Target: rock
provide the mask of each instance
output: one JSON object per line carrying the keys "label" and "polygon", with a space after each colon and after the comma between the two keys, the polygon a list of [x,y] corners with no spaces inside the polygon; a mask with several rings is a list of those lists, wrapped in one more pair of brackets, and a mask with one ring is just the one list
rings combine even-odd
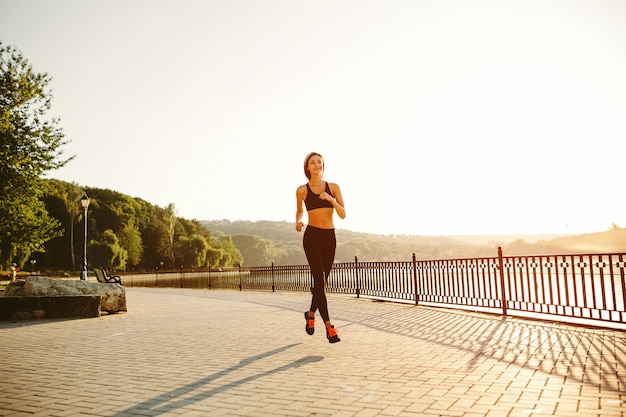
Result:
{"label": "rock", "polygon": [[25,283],[26,282],[22,280],[18,280],[16,281],[10,282],[6,287],[4,291],[3,296],[20,296],[22,295],[23,287]]}
{"label": "rock", "polygon": [[24,281],[15,281],[10,283],[6,288],[4,292],[4,297],[73,297],[85,295],[91,296],[96,295],[100,297],[100,311],[112,313],[127,311],[125,292],[125,288],[119,284],[96,283],[79,280],[63,279],[54,279],[46,277],[34,276],[27,276]]}
{"label": "rock", "polygon": [[47,297],[43,296],[18,296],[8,297],[4,296],[0,297],[0,320],[24,320],[50,318],[76,318],[99,317],[102,313],[100,309],[101,296],[97,295],[81,295],[79,296]]}

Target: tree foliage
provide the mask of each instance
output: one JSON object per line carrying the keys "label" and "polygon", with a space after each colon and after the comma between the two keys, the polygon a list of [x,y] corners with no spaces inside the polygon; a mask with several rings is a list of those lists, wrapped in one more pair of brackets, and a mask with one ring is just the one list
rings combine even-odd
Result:
{"label": "tree foliage", "polygon": [[[85,192],[75,183],[68,183],[52,179],[48,181],[48,191],[44,196],[44,201],[51,198],[58,200],[59,206],[55,208],[50,200],[46,205],[49,213],[53,213],[53,209],[57,214],[57,218],[64,229],[68,231],[66,240],[69,239],[69,247],[66,247],[66,251],[55,255],[62,258],[68,255],[71,260],[72,270],[76,267],[75,235],[74,230],[76,224],[76,220],[81,214],[83,210],[78,202]],[[68,216],[63,216],[64,212]]]}
{"label": "tree foliage", "polygon": [[33,252],[46,250],[46,242],[62,233],[59,221],[49,216],[41,199],[46,189],[47,183],[42,180],[43,175],[66,164],[71,158],[63,159],[61,147],[66,143],[63,132],[59,126],[59,120],[48,116],[52,96],[48,85],[51,79],[46,73],[37,73],[18,49],[0,43],[0,242],[0,265],[7,267],[13,258],[22,264]]}
{"label": "tree foliage", "polygon": [[88,246],[89,261],[91,261],[92,265],[101,266],[108,270],[121,270],[125,269],[127,260],[128,252],[121,246],[118,238],[112,230],[108,229],[102,233],[99,240],[91,240]]}
{"label": "tree foliage", "polygon": [[126,249],[128,256],[128,266],[134,267],[140,264],[141,262],[143,251],[141,234],[138,228],[131,224],[127,224],[118,232],[119,244]]}
{"label": "tree foliage", "polygon": [[231,236],[227,236],[219,240],[217,246],[221,249],[222,255],[221,263],[227,266],[239,266],[243,264],[244,259],[241,253],[237,248],[234,243]]}
{"label": "tree foliage", "polygon": [[258,235],[236,235],[232,237],[234,245],[241,251],[246,266],[260,266],[269,265],[274,262],[282,259],[286,257],[287,252],[286,248],[280,246],[276,246],[273,242]]}
{"label": "tree foliage", "polygon": [[[90,200],[87,219],[87,234],[88,238],[87,259],[89,268],[100,266],[110,270],[134,270],[175,269],[182,268],[189,269],[238,266],[244,259],[229,237],[213,238],[209,230],[197,220],[188,220],[177,216],[174,204],[160,207],[147,202],[112,190],[88,187],[80,187],[75,184],[52,179],[45,181],[50,185],[43,201],[51,216],[59,220],[65,230],[73,230],[73,237],[66,233],[49,241],[47,253],[35,253],[38,267],[50,270],[76,270],[81,263],[73,263],[72,259],[82,259],[85,227],[83,210],[78,201],[85,192]],[[81,243],[72,247],[72,241]],[[72,250],[72,256],[65,255]]]}
{"label": "tree foliage", "polygon": [[204,237],[196,234],[189,237],[183,236],[178,240],[177,247],[178,258],[182,267],[193,268],[201,268],[206,266],[207,253],[209,246]]}

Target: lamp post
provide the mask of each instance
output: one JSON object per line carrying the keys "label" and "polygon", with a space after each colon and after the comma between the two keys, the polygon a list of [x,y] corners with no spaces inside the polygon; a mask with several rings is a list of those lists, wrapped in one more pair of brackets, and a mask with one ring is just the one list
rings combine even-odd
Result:
{"label": "lamp post", "polygon": [[83,262],[83,266],[81,276],[81,280],[86,281],[88,273],[87,266],[87,257],[86,253],[87,243],[87,210],[90,203],[88,196],[84,194],[80,201],[81,205],[84,210],[84,233]]}

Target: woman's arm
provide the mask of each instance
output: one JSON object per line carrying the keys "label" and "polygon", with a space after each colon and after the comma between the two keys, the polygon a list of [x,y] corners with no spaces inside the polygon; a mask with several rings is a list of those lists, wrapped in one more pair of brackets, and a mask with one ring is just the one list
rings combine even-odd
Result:
{"label": "woman's arm", "polygon": [[320,199],[321,198],[328,201],[332,204],[336,211],[338,215],[341,219],[345,219],[346,215],[345,207],[340,188],[337,184],[333,184],[329,184],[329,185],[334,197],[324,192],[320,195]]}
{"label": "woman's arm", "polygon": [[296,231],[300,232],[304,225],[302,221],[303,213],[303,203],[305,196],[306,190],[306,186],[298,186],[296,193],[296,206],[297,204],[295,221],[296,223]]}

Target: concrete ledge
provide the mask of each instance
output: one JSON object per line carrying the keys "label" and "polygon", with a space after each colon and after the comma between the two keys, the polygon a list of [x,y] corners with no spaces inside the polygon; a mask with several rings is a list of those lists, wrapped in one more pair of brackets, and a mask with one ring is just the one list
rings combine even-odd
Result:
{"label": "concrete ledge", "polygon": [[100,295],[81,295],[79,296],[53,296],[55,297],[41,296],[0,297],[0,320],[22,320],[52,318],[75,318],[100,317]]}

